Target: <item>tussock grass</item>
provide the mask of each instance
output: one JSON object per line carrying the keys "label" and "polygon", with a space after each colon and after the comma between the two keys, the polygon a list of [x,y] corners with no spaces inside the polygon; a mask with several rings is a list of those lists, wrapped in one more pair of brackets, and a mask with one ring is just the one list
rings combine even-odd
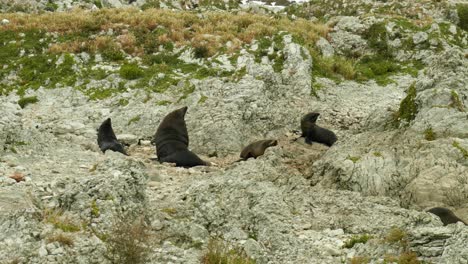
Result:
{"label": "tussock grass", "polygon": [[204,264],[255,264],[256,261],[247,256],[245,252],[241,249],[233,247],[229,247],[225,242],[218,239],[209,239],[207,250],[203,256],[201,262]]}
{"label": "tussock grass", "polygon": [[[93,12],[77,9],[68,12],[52,13],[46,13],[37,15],[29,14],[0,14],[0,19],[7,18],[11,23],[5,26],[2,30],[22,31],[35,29],[62,34],[72,34],[95,33],[111,29],[119,36],[117,41],[128,52],[133,52],[145,43],[138,43],[138,37],[133,32],[128,33],[129,29],[145,33],[151,32],[161,28],[170,29],[157,36],[156,40],[162,44],[170,41],[178,46],[197,43],[203,40],[218,49],[225,46],[226,42],[230,41],[234,43],[250,43],[255,39],[265,36],[270,36],[279,31],[286,31],[301,37],[308,43],[314,43],[321,36],[325,38],[329,30],[326,25],[312,22],[302,19],[292,21],[286,18],[274,18],[262,15],[243,13],[235,14],[220,12],[208,12],[201,18],[196,13],[156,9],[148,9],[142,12],[136,9],[103,9]],[[90,50],[94,48],[99,48],[102,41],[98,39],[80,41],[74,40],[67,44],[69,48],[57,46],[50,47],[55,52],[78,50],[85,47]]]}

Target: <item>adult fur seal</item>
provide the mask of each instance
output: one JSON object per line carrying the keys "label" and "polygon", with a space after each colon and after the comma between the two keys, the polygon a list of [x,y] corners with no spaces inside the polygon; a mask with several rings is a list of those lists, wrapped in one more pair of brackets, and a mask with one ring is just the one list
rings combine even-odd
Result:
{"label": "adult fur seal", "polygon": [[260,140],[252,143],[247,146],[242,150],[240,155],[241,159],[237,161],[246,160],[251,157],[256,158],[264,154],[265,150],[269,147],[278,145],[278,140],[273,140],[269,139],[271,140]]}
{"label": "adult fur seal", "polygon": [[438,216],[441,220],[444,226],[454,223],[461,222],[466,225],[467,225],[466,222],[465,222],[459,218],[450,210],[446,208],[439,207],[435,207],[427,211]]}
{"label": "adult fur seal", "polygon": [[112,128],[111,119],[112,118],[107,118],[100,126],[98,130],[98,136],[97,141],[101,151],[105,153],[106,150],[110,150],[114,151],[119,152],[125,155],[128,155],[124,149],[123,145],[118,141]]}
{"label": "adult fur seal", "polygon": [[[312,144],[312,142],[316,142],[324,144],[328,146],[332,146],[336,142],[337,138],[335,134],[331,131],[327,129],[317,126],[316,122],[320,114],[315,112],[311,112],[303,116],[301,120],[301,127],[302,133],[301,137],[305,137],[305,142],[308,144]],[[299,138],[295,139],[296,140]]]}
{"label": "adult fur seal", "polygon": [[187,111],[188,107],[183,107],[170,113],[163,119],[158,128],[154,137],[154,141],[156,145],[156,149],[158,160],[161,162],[167,162],[174,163],[179,167],[191,167],[201,165],[208,165],[208,163],[202,160],[195,154],[188,149],[189,141],[188,132],[184,118]]}

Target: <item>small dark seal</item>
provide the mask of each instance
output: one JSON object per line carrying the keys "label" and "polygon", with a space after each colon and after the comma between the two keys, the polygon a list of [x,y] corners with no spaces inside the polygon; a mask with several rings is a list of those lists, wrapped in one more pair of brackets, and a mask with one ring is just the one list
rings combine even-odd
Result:
{"label": "small dark seal", "polygon": [[265,150],[269,147],[278,145],[278,140],[260,140],[250,144],[247,146],[242,150],[240,155],[241,159],[237,161],[246,160],[251,157],[256,158],[264,154]]}
{"label": "small dark seal", "polygon": [[435,207],[427,211],[438,216],[442,222],[444,226],[455,223],[460,222],[461,222],[466,225],[467,225],[464,221],[459,218],[450,210],[446,208],[439,207]]}
{"label": "small dark seal", "polygon": [[[335,134],[331,131],[327,129],[317,126],[316,122],[320,114],[315,112],[311,112],[303,116],[301,120],[301,127],[302,133],[301,137],[304,137],[307,144],[312,144],[312,142],[316,142],[324,144],[330,147],[336,142],[337,138]],[[297,137],[294,141],[298,139]]]}
{"label": "small dark seal", "polygon": [[163,119],[158,128],[154,137],[154,141],[156,145],[156,149],[158,160],[161,162],[167,162],[174,163],[179,167],[190,167],[202,165],[208,165],[208,163],[202,160],[194,153],[188,150],[189,140],[186,124],[184,119],[188,107],[183,107],[170,113]]}
{"label": "small dark seal", "polygon": [[100,148],[104,154],[106,150],[110,150],[114,151],[119,152],[125,155],[128,155],[124,149],[123,145],[118,141],[112,128],[111,119],[112,118],[108,118],[101,124],[98,130],[98,136],[97,141]]}

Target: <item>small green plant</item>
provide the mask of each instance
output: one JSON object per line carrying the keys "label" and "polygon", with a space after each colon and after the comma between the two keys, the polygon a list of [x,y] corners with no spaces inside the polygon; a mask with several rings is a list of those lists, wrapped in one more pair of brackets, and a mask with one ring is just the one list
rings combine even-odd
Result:
{"label": "small green plant", "polygon": [[415,99],[417,94],[416,91],[415,85],[414,83],[408,88],[407,92],[407,96],[401,101],[399,109],[395,114],[394,117],[394,121],[395,125],[399,125],[402,120],[406,121],[408,126],[410,121],[414,120],[418,112],[418,105]]}
{"label": "small green plant", "polygon": [[202,95],[199,100],[198,103],[198,104],[202,104],[209,98],[207,96]]}
{"label": "small green plant", "polygon": [[376,157],[382,157],[382,153],[380,152],[375,152],[372,154]]}
{"label": "small green plant", "polygon": [[434,132],[433,131],[432,127],[427,128],[424,132],[424,136],[426,140],[431,141],[435,140],[436,138],[436,136]]}
{"label": "small green plant", "polygon": [[468,150],[467,150],[461,146],[460,146],[459,142],[455,141],[453,141],[452,146],[458,149],[462,154],[465,159],[468,159]]}
{"label": "small green plant", "polygon": [[100,214],[99,209],[97,205],[96,200],[93,200],[91,203],[91,215],[94,219],[95,218],[99,217]]}
{"label": "small green plant", "polygon": [[461,112],[463,112],[465,111],[463,103],[460,99],[458,94],[455,90],[451,90],[451,102],[449,106],[456,109]]}
{"label": "small green plant", "polygon": [[38,102],[37,96],[33,96],[31,97],[24,97],[19,100],[18,103],[20,106],[20,107],[24,109],[28,104],[33,104]]}
{"label": "small green plant", "polygon": [[386,242],[394,244],[395,243],[399,243],[404,246],[405,245],[406,245],[407,234],[404,230],[395,227],[391,229],[385,238],[385,240]]}
{"label": "small green plant", "polygon": [[350,156],[349,156],[346,158],[350,160],[354,163],[355,163],[359,161],[360,159],[360,157]]}
{"label": "small green plant", "polygon": [[199,46],[194,48],[194,54],[195,58],[207,58],[209,55],[209,49],[205,46]]}
{"label": "small green plant", "polygon": [[51,210],[45,209],[43,212],[42,216],[44,221],[51,224],[56,228],[61,230],[65,232],[77,232],[81,230],[80,225],[70,218],[71,217],[64,216],[62,211],[56,210]]}
{"label": "small green plant", "polygon": [[209,240],[207,250],[202,257],[201,262],[204,264],[255,264],[256,261],[247,256],[245,252],[241,249],[236,247],[229,247],[226,242],[213,238]]}
{"label": "small green plant", "polygon": [[354,236],[343,245],[344,248],[350,248],[354,247],[354,245],[358,243],[362,243],[364,244],[371,238],[372,238],[371,236],[367,234],[365,234],[358,236]]}
{"label": "small green plant", "polygon": [[121,66],[119,73],[121,77],[128,80],[132,80],[140,78],[144,76],[144,74],[143,70],[138,67],[138,65],[134,64],[125,64]]}
{"label": "small green plant", "polygon": [[468,4],[458,4],[457,7],[457,12],[459,19],[459,26],[466,31],[468,31]]}
{"label": "small green plant", "polygon": [[157,102],[156,101],[156,105],[160,106],[164,106],[172,104],[171,103],[171,101],[166,100],[162,100]]}
{"label": "small green plant", "polygon": [[129,104],[129,101],[127,99],[123,98],[121,98],[120,100],[119,98],[118,105],[123,106],[125,106]]}
{"label": "small green plant", "polygon": [[131,125],[133,123],[140,121],[141,117],[139,115],[137,116],[136,116],[132,118],[128,121],[127,125]]}

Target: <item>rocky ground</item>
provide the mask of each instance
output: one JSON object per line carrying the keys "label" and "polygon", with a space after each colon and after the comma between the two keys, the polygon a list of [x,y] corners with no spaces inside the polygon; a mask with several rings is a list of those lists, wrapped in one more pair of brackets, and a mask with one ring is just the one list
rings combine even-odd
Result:
{"label": "rocky ground", "polygon": [[[461,219],[468,220],[468,5],[452,1],[375,1],[315,1],[278,10],[237,2],[203,2],[191,11],[183,3],[138,0],[130,5],[137,9],[98,9],[125,6],[124,1],[2,1],[0,56],[0,263],[221,263],[215,258],[231,258],[230,263],[468,263],[468,228],[461,223],[443,226],[438,218],[424,211],[435,206],[450,207]],[[158,163],[151,140],[161,119],[170,111],[188,105],[186,118],[191,150],[213,165],[186,169]],[[303,139],[294,142],[302,115],[311,111],[320,112],[319,125],[334,130],[339,140],[330,148],[320,144],[306,145]],[[96,129],[109,116],[118,138],[127,146],[129,156],[109,151],[104,154],[98,149]],[[242,147],[257,139],[276,138],[280,143],[258,158],[236,163]],[[86,9],[62,12],[76,6]]]}

